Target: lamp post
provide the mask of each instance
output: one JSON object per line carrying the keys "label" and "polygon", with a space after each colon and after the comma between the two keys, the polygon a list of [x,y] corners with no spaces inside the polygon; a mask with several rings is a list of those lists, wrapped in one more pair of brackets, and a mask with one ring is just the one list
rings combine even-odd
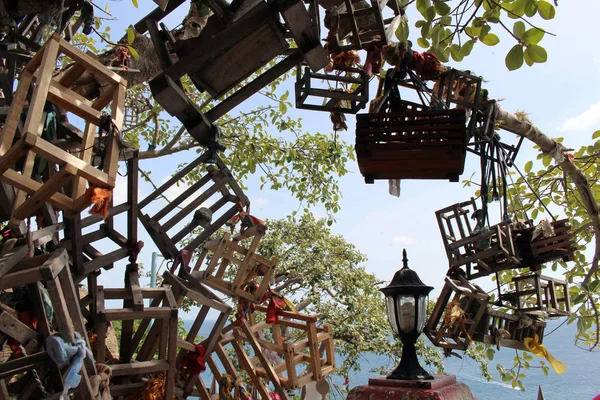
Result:
{"label": "lamp post", "polygon": [[428,296],[433,287],[427,286],[421,281],[416,272],[408,268],[407,250],[403,249],[403,267],[396,272],[391,282],[387,287],[380,289],[386,297],[386,308],[391,328],[403,343],[402,355],[400,363],[386,379],[401,380],[433,379],[434,378],[420,366],[417,356],[415,344],[425,325]]}

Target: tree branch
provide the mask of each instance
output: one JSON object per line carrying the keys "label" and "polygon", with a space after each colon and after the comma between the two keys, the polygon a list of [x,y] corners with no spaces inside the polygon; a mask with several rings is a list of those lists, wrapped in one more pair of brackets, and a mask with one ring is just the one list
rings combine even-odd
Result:
{"label": "tree branch", "polygon": [[168,145],[163,148],[159,150],[149,150],[139,153],[139,159],[148,159],[155,158],[168,155],[195,148],[201,146],[198,142],[193,139],[188,140],[190,141],[184,142],[181,146],[167,148]]}
{"label": "tree branch", "polygon": [[550,155],[562,169],[571,179],[575,185],[580,195],[583,205],[588,213],[594,230],[595,240],[596,245],[593,262],[583,282],[585,283],[589,282],[593,275],[597,275],[600,256],[600,208],[594,197],[590,184],[586,177],[578,167],[564,154],[566,150],[562,144],[544,134],[541,130],[531,123],[525,113],[519,111],[515,114],[506,111],[496,104],[496,117],[500,124],[500,128],[526,138],[538,145],[543,152]]}

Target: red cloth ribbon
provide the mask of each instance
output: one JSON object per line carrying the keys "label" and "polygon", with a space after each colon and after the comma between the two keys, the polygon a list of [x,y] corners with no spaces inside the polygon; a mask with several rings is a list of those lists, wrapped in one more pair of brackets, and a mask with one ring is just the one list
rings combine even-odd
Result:
{"label": "red cloth ribbon", "polygon": [[199,344],[194,344],[195,352],[188,352],[186,356],[182,360],[181,366],[186,368],[187,375],[194,376],[198,375],[206,370],[206,363],[204,359],[205,353],[206,355],[206,350],[203,345]]}
{"label": "red cloth ribbon", "polygon": [[[37,318],[33,311],[24,311],[18,313],[18,320],[20,321],[33,330],[37,330]],[[14,339],[9,337],[7,342],[12,351],[15,355],[20,356],[22,353],[19,342]]]}
{"label": "red cloth ribbon", "polygon": [[181,264],[183,269],[187,272],[189,272],[188,267],[193,254],[193,252],[185,249],[180,251],[178,255],[175,258],[172,266],[170,270],[171,273],[174,273],[179,265]]}
{"label": "red cloth ribbon", "polygon": [[142,249],[144,245],[144,241],[138,241],[130,250],[129,263],[133,264],[137,262],[137,258]]}
{"label": "red cloth ribbon", "polygon": [[364,66],[363,70],[366,72],[369,77],[372,77],[373,75],[381,72],[382,64],[382,47],[375,44],[371,44],[366,51],[367,51],[367,55]]}
{"label": "red cloth ribbon", "polygon": [[437,56],[432,52],[428,52],[420,53],[414,50],[413,52],[412,62],[409,64],[409,68],[413,69],[423,80],[435,80],[439,79],[439,76],[442,71],[442,66]]}

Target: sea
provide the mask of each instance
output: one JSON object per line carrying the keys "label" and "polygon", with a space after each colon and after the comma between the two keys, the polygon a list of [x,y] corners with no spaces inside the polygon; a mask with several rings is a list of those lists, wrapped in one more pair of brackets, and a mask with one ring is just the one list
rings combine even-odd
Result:
{"label": "sea", "polygon": [[[567,365],[568,369],[563,375],[557,375],[551,368],[547,377],[540,368],[532,368],[522,371],[526,376],[523,380],[525,390],[514,389],[510,382],[502,382],[496,370],[496,365],[501,364],[509,368],[513,365],[515,350],[508,348],[503,348],[495,353],[494,361],[489,361],[490,369],[494,376],[494,380],[488,381],[480,374],[478,363],[466,357],[462,359],[452,357],[445,359],[445,373],[456,375],[458,381],[465,383],[479,400],[526,400],[538,400],[538,387],[541,387],[545,400],[592,400],[600,394],[600,351],[592,352],[575,347],[574,343],[576,324],[559,326],[563,320],[549,320],[545,332],[550,334],[544,337],[543,344],[552,355]],[[378,376],[378,374],[370,371],[383,366],[390,366],[387,358],[371,354],[365,354],[360,361],[362,372],[350,374],[348,388],[368,383],[369,378]],[[206,321],[199,335],[208,336],[212,327],[211,321]],[[344,399],[345,395],[336,391],[331,391],[329,399]],[[338,385],[343,385],[343,378],[334,376],[332,381]],[[184,321],[184,326],[188,329],[193,321]],[[531,366],[539,365],[535,360],[539,358],[534,355],[534,361],[530,362]],[[433,373],[433,369],[422,363],[423,367]],[[341,365],[343,358],[337,357],[336,362]],[[206,371],[202,375],[210,373]]]}

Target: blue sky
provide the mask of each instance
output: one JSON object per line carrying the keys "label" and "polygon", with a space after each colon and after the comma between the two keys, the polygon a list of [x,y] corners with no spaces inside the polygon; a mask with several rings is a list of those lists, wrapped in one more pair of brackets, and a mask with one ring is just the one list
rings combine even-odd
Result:
{"label": "blue sky", "polygon": [[[505,54],[515,44],[514,39],[497,27],[493,30],[502,40],[496,47],[489,47],[479,44],[473,49],[473,53],[456,67],[470,70],[486,79],[485,87],[489,90],[491,98],[502,99],[501,106],[510,111],[525,110],[535,124],[551,137],[565,137],[564,145],[575,148],[590,141],[592,132],[600,128],[600,55],[595,41],[600,11],[600,1],[560,1],[555,20],[542,22],[540,26],[558,36],[546,36],[540,44],[548,50],[548,62],[509,72],[504,65]],[[373,185],[366,185],[354,162],[349,165],[351,172],[339,180],[343,196],[340,201],[341,209],[332,228],[335,233],[342,235],[368,257],[365,269],[388,281],[400,266],[402,247],[407,249],[410,266],[418,272],[424,282],[435,287],[432,296],[436,296],[442,286],[448,264],[435,218],[435,211],[446,206],[469,199],[475,189],[463,188],[462,183],[450,183],[446,181],[403,181],[400,199],[387,194],[387,181],[378,181]],[[298,202],[288,192],[261,190],[257,174],[244,183],[249,188],[246,192],[252,203],[252,213],[261,219],[285,217],[298,208]],[[120,20],[109,22],[113,41],[130,23],[134,23],[155,6],[153,2],[144,0],[137,10],[129,0],[107,2],[111,13]],[[140,161],[140,168],[152,171],[153,180],[158,183],[165,181],[180,163],[193,160],[197,154],[193,151],[155,160]],[[332,128],[327,113],[291,109],[291,115],[302,119],[304,127],[309,132],[330,132]],[[101,273],[99,283],[109,287],[121,287],[124,268],[119,264],[113,270]],[[151,253],[157,249],[140,224],[140,237],[146,244],[138,259],[148,270],[151,262]],[[525,143],[517,159],[520,168],[537,154],[530,143]],[[463,179],[476,172],[474,179],[478,180],[478,158],[469,153]],[[173,29],[187,12],[187,5],[183,5],[164,21]],[[350,143],[354,142],[354,115],[348,117],[348,131],[340,133],[340,137]],[[264,96],[256,95],[233,112],[256,107],[266,100]],[[116,200],[123,199],[126,181],[120,178],[115,193]],[[411,39],[415,44],[418,30],[413,27],[417,17],[410,13]],[[140,200],[152,191],[149,186],[141,181]],[[475,282],[486,288],[493,288],[490,279],[482,278]],[[280,89],[293,91],[292,82],[286,82]],[[315,215],[324,215],[323,210],[316,208]],[[510,138],[511,134],[504,131],[503,138]]]}

